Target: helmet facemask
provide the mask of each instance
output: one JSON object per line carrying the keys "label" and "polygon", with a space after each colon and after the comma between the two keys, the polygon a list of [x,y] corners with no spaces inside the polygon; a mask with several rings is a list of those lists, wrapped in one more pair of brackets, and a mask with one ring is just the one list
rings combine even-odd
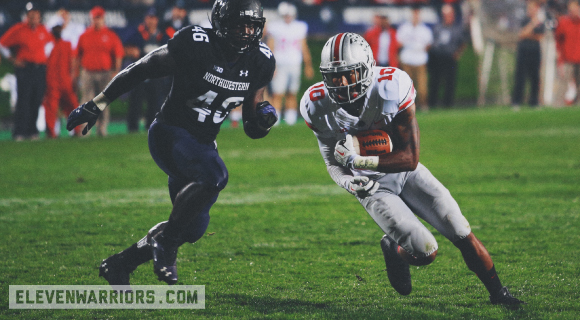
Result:
{"label": "helmet facemask", "polygon": [[[227,43],[233,47],[236,52],[241,53],[246,52],[258,45],[263,33],[264,22],[256,19],[243,19],[231,23],[227,23],[221,28],[220,32]],[[263,17],[262,20],[266,20]]]}
{"label": "helmet facemask", "polygon": [[373,79],[373,69],[375,62],[371,48],[361,35],[353,33],[342,33],[330,38],[325,45],[322,51],[320,69],[326,87],[333,102],[337,104],[350,104],[366,96]]}
{"label": "helmet facemask", "polygon": [[350,104],[364,96],[370,84],[369,69],[361,62],[347,67],[345,61],[337,61],[329,63],[331,66],[320,68],[324,82],[331,98],[336,104]]}

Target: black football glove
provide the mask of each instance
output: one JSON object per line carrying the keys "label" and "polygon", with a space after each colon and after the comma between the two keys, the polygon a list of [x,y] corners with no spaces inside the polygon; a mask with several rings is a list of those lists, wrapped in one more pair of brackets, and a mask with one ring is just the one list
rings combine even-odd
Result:
{"label": "black football glove", "polygon": [[257,122],[258,126],[262,129],[267,130],[271,128],[278,120],[277,112],[273,106],[267,101],[264,101],[257,104],[256,107]]}
{"label": "black football glove", "polygon": [[92,101],[87,102],[73,110],[68,116],[66,129],[69,131],[73,130],[75,127],[84,123],[88,123],[85,127],[82,132],[83,135],[86,135],[90,129],[94,126],[98,118],[102,111],[98,108],[96,104]]}

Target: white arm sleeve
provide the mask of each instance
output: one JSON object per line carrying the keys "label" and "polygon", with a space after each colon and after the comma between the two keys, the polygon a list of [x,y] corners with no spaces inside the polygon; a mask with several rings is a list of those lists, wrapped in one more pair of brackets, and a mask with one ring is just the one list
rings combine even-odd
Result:
{"label": "white arm sleeve", "polygon": [[317,137],[320,151],[326,165],[328,173],[335,183],[346,190],[351,194],[356,195],[354,191],[350,188],[350,181],[353,176],[352,172],[348,169],[342,166],[338,163],[334,157],[334,148],[336,144],[336,140],[332,138],[323,138]]}

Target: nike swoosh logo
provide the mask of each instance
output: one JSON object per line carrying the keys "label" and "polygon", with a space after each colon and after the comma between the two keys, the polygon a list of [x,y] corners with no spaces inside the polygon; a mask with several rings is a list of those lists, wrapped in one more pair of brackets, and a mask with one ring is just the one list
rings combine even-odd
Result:
{"label": "nike swoosh logo", "polygon": [[340,152],[341,151],[337,151],[338,154],[342,156],[346,155],[345,154]]}

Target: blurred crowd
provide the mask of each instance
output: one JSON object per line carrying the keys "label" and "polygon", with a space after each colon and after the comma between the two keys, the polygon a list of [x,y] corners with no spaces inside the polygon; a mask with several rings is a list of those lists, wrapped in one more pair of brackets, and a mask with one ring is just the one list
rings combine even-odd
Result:
{"label": "blurred crowd", "polygon": [[[65,116],[78,105],[101,92],[116,73],[167,42],[177,30],[192,23],[210,27],[208,16],[213,0],[49,0],[40,2],[5,1],[0,7],[0,62],[7,62],[13,66],[14,74],[5,76],[2,83],[11,90],[13,140],[34,140],[39,138],[39,128],[45,130],[47,137],[54,138],[60,135],[59,115]],[[454,106],[459,60],[471,40],[470,17],[474,14],[467,3],[477,3],[484,0],[304,0],[294,2],[274,1],[262,4],[278,17],[268,22],[264,39],[277,57],[277,71],[268,91],[284,122],[291,125],[297,122],[297,96],[301,78],[314,79],[314,69],[310,49],[306,40],[314,33],[320,35],[321,28],[328,34],[344,31],[354,31],[362,34],[372,47],[378,67],[400,67],[412,77],[417,95],[417,110],[426,111],[435,106]],[[541,43],[548,32],[555,39],[558,78],[555,94],[563,97],[566,104],[575,103],[580,79],[580,9],[577,1],[515,0],[523,5],[518,24],[515,76],[512,95],[513,106],[540,104],[540,72],[542,61]],[[171,86],[171,80],[163,78],[144,82],[127,96],[127,127],[129,132],[138,131],[142,125],[148,129]],[[347,24],[347,9],[358,6],[370,6],[373,18],[357,25],[356,16]],[[97,123],[96,135],[106,136],[110,117],[107,108]],[[314,19],[307,14],[313,10],[303,10],[311,6],[317,6],[319,16]],[[231,115],[232,126],[236,126],[242,115],[234,111]],[[337,24],[332,15],[340,10],[345,12],[341,21]],[[298,13],[303,13],[309,23],[298,20]],[[42,123],[38,123],[39,111],[44,114]]]}

